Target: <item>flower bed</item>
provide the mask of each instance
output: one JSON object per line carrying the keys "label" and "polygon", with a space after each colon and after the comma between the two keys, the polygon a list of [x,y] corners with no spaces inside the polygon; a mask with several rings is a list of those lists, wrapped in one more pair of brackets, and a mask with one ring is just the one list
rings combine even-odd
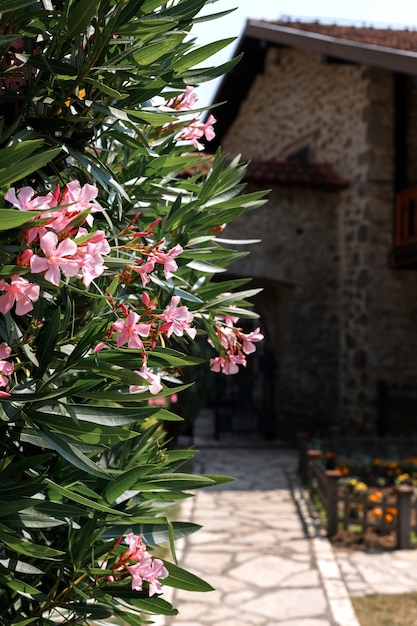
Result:
{"label": "flower bed", "polygon": [[386,459],[371,459],[364,456],[347,460],[338,458],[333,452],[328,452],[323,455],[320,451],[308,451],[308,484],[313,495],[317,496],[325,511],[327,535],[335,541],[352,544],[371,545],[381,548],[406,548],[416,545],[417,517],[417,458],[409,457],[400,462]]}

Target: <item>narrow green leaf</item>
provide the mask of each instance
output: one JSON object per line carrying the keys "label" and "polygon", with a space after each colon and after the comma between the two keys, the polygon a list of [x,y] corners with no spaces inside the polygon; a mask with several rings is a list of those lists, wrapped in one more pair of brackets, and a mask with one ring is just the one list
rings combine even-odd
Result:
{"label": "narrow green leaf", "polygon": [[122,100],[128,97],[130,95],[125,93],[121,93],[115,89],[112,88],[104,83],[97,80],[90,78],[92,77],[86,77],[85,82],[90,84],[105,94],[117,100]]}
{"label": "narrow green leaf", "polygon": [[108,618],[114,615],[113,608],[109,605],[101,603],[95,601],[94,603],[80,602],[72,602],[58,605],[65,610],[73,611],[79,614],[88,615],[92,620],[104,619]]}
{"label": "narrow green leaf", "polygon": [[61,486],[49,479],[44,480],[54,492],[55,491],[71,500],[72,500],[87,507],[87,511],[91,509],[97,510],[102,512],[114,515],[123,516],[129,517],[129,515],[118,510],[114,510],[106,506],[78,494],[66,488]]}
{"label": "narrow green leaf", "polygon": [[38,411],[33,411],[29,409],[25,412],[30,419],[39,424],[43,424],[47,426],[55,432],[59,432],[68,435],[72,438],[94,446],[101,445],[112,446],[120,442],[131,438],[137,436],[137,432],[133,432],[127,429],[114,426],[106,426],[101,423],[93,425],[87,422],[77,422],[74,413],[75,421],[69,416],[63,416],[56,412]]}
{"label": "narrow green leaf", "polygon": [[33,4],[33,0],[9,0],[6,2],[2,1],[0,9],[1,9],[1,13],[6,13],[16,11],[27,7]]}
{"label": "narrow green leaf", "polygon": [[211,486],[215,484],[214,480],[203,475],[195,475],[183,473],[168,473],[164,474],[154,474],[140,478],[134,486],[134,489],[147,491],[157,489],[193,489]]}
{"label": "narrow green leaf", "polygon": [[163,408],[160,408],[154,416],[155,418],[165,421],[183,421],[184,418],[183,418],[168,410]]}
{"label": "narrow green leaf", "polygon": [[41,153],[33,155],[15,164],[13,168],[2,168],[0,171],[0,187],[8,186],[17,181],[42,168],[53,159],[61,153],[61,148],[56,148],[41,152]]}
{"label": "narrow green leaf", "polygon": [[47,546],[43,546],[27,541],[22,540],[10,534],[0,531],[0,542],[2,542],[9,548],[18,554],[22,554],[40,559],[46,559],[44,560],[55,559],[66,553],[59,550],[54,549]]}
{"label": "narrow green leaf", "polygon": [[113,504],[119,497],[133,486],[136,482],[140,468],[135,467],[126,471],[110,482],[106,487],[103,493],[103,497],[104,497],[108,504]]}
{"label": "narrow green leaf", "polygon": [[52,360],[53,359],[56,342],[59,333],[61,312],[59,306],[53,313],[49,322],[45,326],[41,336],[37,350],[37,356],[39,364],[39,369],[38,376],[41,377]]}
{"label": "narrow green leaf", "polygon": [[43,140],[27,140],[25,141],[21,141],[5,147],[0,150],[0,169],[10,167],[10,163],[20,161],[27,157],[43,145]]}
{"label": "narrow green leaf", "polygon": [[183,56],[182,58],[175,62],[175,71],[178,73],[197,65],[215,54],[235,41],[234,37],[213,42],[203,46]]}
{"label": "narrow green leaf", "polygon": [[66,32],[66,36],[70,38],[84,31],[89,24],[96,13],[101,0],[80,0],[76,5],[72,5],[70,10],[67,15],[65,24]]}
{"label": "narrow green leaf", "polygon": [[[167,521],[159,523],[131,523],[124,525],[120,525],[112,526],[104,531],[101,537],[106,540],[117,539],[118,537],[125,536],[131,532],[137,535],[141,535],[145,544],[150,544],[157,545],[169,541],[169,533]],[[188,522],[172,522],[172,531],[175,539],[179,539],[190,535],[198,531],[201,527],[200,525]]]}
{"label": "narrow green leaf", "polygon": [[162,41],[157,41],[145,46],[133,55],[135,60],[139,65],[149,65],[159,58],[175,49],[180,44],[184,38],[185,34],[181,33],[164,38]]}
{"label": "narrow green leaf", "polygon": [[164,564],[170,575],[162,582],[166,585],[188,591],[203,592],[213,591],[214,589],[210,584],[193,574],[182,568],[170,562],[164,561]]}
{"label": "narrow green leaf", "polygon": [[198,261],[192,261],[187,263],[187,267],[196,270],[200,272],[209,273],[220,273],[226,270],[223,268],[208,262]]}
{"label": "narrow green leaf", "polygon": [[124,407],[113,407],[98,405],[92,405],[70,404],[64,406],[70,416],[74,416],[78,420],[108,426],[122,426],[136,422],[140,422],[144,420],[155,413],[155,407],[136,407],[132,408]]}
{"label": "narrow green leaf", "polygon": [[23,211],[12,209],[0,209],[0,231],[4,231],[20,227],[34,219],[34,214],[29,211]]}
{"label": "narrow green leaf", "polygon": [[48,599],[42,592],[27,583],[15,579],[11,581],[5,581],[5,585],[9,588],[21,595],[36,602],[42,602]]}
{"label": "narrow green leaf", "polygon": [[41,426],[41,431],[43,436],[48,444],[70,463],[79,469],[89,474],[109,480],[110,478],[109,474],[85,455],[80,450],[76,442],[72,443],[70,440],[59,434],[55,433],[45,426]]}
{"label": "narrow green leaf", "polygon": [[[174,616],[178,614],[178,610],[173,608],[172,605],[162,598],[156,595],[149,598],[143,597],[138,597],[138,592],[126,586],[122,587],[113,583],[111,586],[104,586],[102,590],[114,597],[124,600],[128,600],[129,604],[146,612],[161,615]],[[124,619],[125,612],[121,613],[121,614]]]}
{"label": "narrow green leaf", "polygon": [[15,572],[32,575],[37,575],[45,573],[41,569],[29,563],[11,558],[5,559],[0,559],[0,565],[6,569],[11,572]]}

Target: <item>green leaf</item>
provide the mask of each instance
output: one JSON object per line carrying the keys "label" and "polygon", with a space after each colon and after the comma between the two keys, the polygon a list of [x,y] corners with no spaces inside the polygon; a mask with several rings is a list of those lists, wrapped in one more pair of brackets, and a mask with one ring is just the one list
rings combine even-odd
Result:
{"label": "green leaf", "polygon": [[43,140],[27,140],[25,141],[21,141],[5,147],[0,150],[0,169],[6,168],[10,167],[10,163],[14,163],[22,160],[26,158],[36,150],[40,148],[43,144]]}
{"label": "green leaf", "polygon": [[208,262],[198,261],[192,261],[186,264],[188,265],[186,266],[197,271],[205,273],[220,273],[226,270],[223,268]]}
{"label": "green leaf", "polygon": [[164,561],[164,565],[169,572],[169,576],[163,581],[164,585],[189,591],[202,592],[206,592],[215,590],[212,586],[200,578],[184,569],[170,562]]}
{"label": "green leaf", "polygon": [[73,404],[69,404],[64,406],[69,415],[73,415],[78,420],[108,426],[121,426],[137,422],[141,422],[155,413],[155,407],[136,407],[132,408],[124,407],[113,407],[89,404],[90,405]]}
{"label": "green leaf", "polygon": [[60,328],[60,323],[61,311],[59,306],[53,313],[49,322],[45,326],[41,336],[37,350],[37,356],[39,364],[39,370],[38,374],[40,378],[44,373],[46,369],[53,359],[55,347]]}
{"label": "green leaf", "polygon": [[108,618],[114,615],[114,611],[112,607],[106,604],[95,601],[94,603],[78,602],[71,602],[58,605],[65,610],[73,611],[77,614],[88,615],[92,620],[104,619]]}
{"label": "green leaf", "polygon": [[25,574],[34,575],[45,574],[42,570],[35,566],[29,563],[11,558],[5,559],[0,559],[0,565],[6,569],[11,572],[16,572]]}
{"label": "green leaf", "polygon": [[133,487],[136,490],[143,490],[147,491],[157,489],[193,489],[211,486],[215,484],[213,480],[203,475],[195,475],[183,473],[176,473],[156,474],[157,473],[140,478]]}
{"label": "green leaf", "polygon": [[168,410],[163,408],[160,409],[158,409],[157,413],[155,413],[154,417],[160,420],[165,421],[182,421],[185,419]]}
{"label": "green leaf", "polygon": [[[107,540],[114,540],[131,532],[137,535],[141,535],[145,544],[157,545],[169,541],[170,534],[167,521],[159,523],[129,523],[125,525],[115,525],[105,530],[101,537]],[[201,527],[200,525],[188,522],[172,522],[172,528],[175,539],[179,539],[190,535],[198,531]]]}
{"label": "green leaf", "polygon": [[[39,424],[44,424],[54,431],[66,434],[78,440],[91,445],[101,445],[112,446],[123,441],[131,438],[137,436],[137,432],[133,432],[127,429],[114,426],[106,426],[99,422],[93,426],[91,423],[74,421],[70,416],[63,416],[56,412],[38,411],[33,411],[29,409],[25,413],[32,420]],[[74,412],[75,420],[78,417]]]}
{"label": "green leaf", "polygon": [[33,220],[35,216],[32,212],[28,211],[23,211],[12,209],[0,209],[0,231],[4,231],[20,227],[29,222]]}
{"label": "green leaf", "polygon": [[87,507],[87,510],[92,509],[113,515],[124,516],[128,517],[128,514],[122,512],[117,510],[112,509],[100,503],[80,495],[66,488],[61,486],[49,479],[45,479],[46,484],[53,490],[69,499],[74,501]]}
{"label": "green leaf", "polygon": [[21,9],[25,8],[33,4],[33,0],[7,0],[7,2],[3,1],[0,7],[2,14],[5,13],[17,11]]}
{"label": "green leaf", "polygon": [[0,169],[0,187],[8,186],[17,181],[40,169],[60,154],[62,148],[56,148],[41,152],[19,162],[15,163],[13,167],[4,168]]}
{"label": "green leaf", "polygon": [[[138,592],[133,590],[128,586],[124,585],[122,586],[115,583],[111,585],[106,585],[102,587],[103,591],[115,598],[119,598],[128,602],[128,604],[150,613],[161,615],[174,616],[178,614],[178,610],[173,608],[171,604],[156,595],[149,598],[143,597],[138,597]],[[124,612],[118,613],[124,618],[126,613]]]}
{"label": "green leaf", "polygon": [[[80,397],[91,400],[102,401],[108,401],[120,403],[125,403],[146,402],[151,398],[156,396],[146,391],[142,392],[128,393],[119,392],[121,393],[113,392],[93,392],[80,390],[77,394]],[[193,382],[189,384],[179,385],[175,387],[165,388],[157,394],[159,397],[168,396],[174,393],[178,393],[192,386]],[[154,414],[156,412],[155,408],[153,412]]]}
{"label": "green leaf", "polygon": [[75,7],[72,5],[66,17],[65,24],[66,36],[70,38],[84,31],[94,17],[101,2],[101,0],[79,0]]}
{"label": "green leaf", "polygon": [[175,62],[175,71],[178,73],[190,68],[204,61],[235,41],[235,37],[213,42],[203,46],[185,55],[179,60]]}
{"label": "green leaf", "polygon": [[109,480],[110,476],[107,472],[81,452],[76,442],[72,443],[70,440],[59,434],[55,433],[45,426],[41,426],[41,431],[43,436],[48,444],[70,463],[79,469],[89,474]]}
{"label": "green leaf", "polygon": [[9,588],[26,598],[33,600],[37,602],[43,602],[49,599],[43,593],[34,587],[29,584],[16,579],[10,581],[5,581],[5,585]]}
{"label": "green leaf", "polygon": [[46,560],[55,559],[65,554],[65,552],[31,542],[22,540],[13,535],[0,531],[0,542],[2,542],[9,548],[18,554],[22,554],[39,559],[44,559]]}
{"label": "green leaf", "polygon": [[135,60],[139,65],[149,65],[162,56],[172,51],[180,44],[184,37],[184,34],[180,33],[166,38],[161,41],[157,41],[145,46],[133,55]]}
{"label": "green leaf", "polygon": [[87,77],[84,82],[88,83],[92,85],[96,88],[103,92],[104,94],[109,96],[117,100],[122,100],[130,96],[127,94],[123,94],[107,85],[103,82]]}
{"label": "green leaf", "polygon": [[136,482],[140,468],[135,467],[126,471],[110,482],[106,487],[103,493],[103,497],[104,497],[108,504],[112,504],[123,494],[133,486]]}

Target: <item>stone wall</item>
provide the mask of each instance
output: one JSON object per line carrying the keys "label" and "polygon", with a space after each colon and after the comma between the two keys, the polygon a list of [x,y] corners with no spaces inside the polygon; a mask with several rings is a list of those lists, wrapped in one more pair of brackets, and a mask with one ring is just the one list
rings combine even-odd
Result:
{"label": "stone wall", "polygon": [[266,205],[240,218],[226,228],[224,235],[241,238],[254,237],[261,239],[263,243],[250,246],[250,254],[230,269],[236,275],[253,277],[253,287],[263,287],[264,291],[254,301],[260,317],[268,348],[273,351],[276,368],[275,381],[277,415],[275,434],[281,437],[289,437],[299,430],[310,428],[319,429],[330,415],[335,420],[338,410],[337,385],[335,381],[338,375],[338,271],[336,194],[296,189],[289,190],[273,189]]}
{"label": "stone wall", "polygon": [[[277,383],[278,431],[283,432],[306,428],[313,431],[324,423],[338,422],[364,431],[374,429],[376,421],[376,390],[378,379],[394,384],[400,380],[417,386],[417,364],[414,357],[417,347],[417,271],[392,271],[388,266],[388,255],[392,246],[394,101],[393,76],[388,72],[351,64],[325,64],[318,55],[297,50],[273,48],[268,53],[264,73],[259,75],[223,142],[223,149],[232,154],[242,154],[244,159],[280,159],[308,145],[311,161],[331,163],[349,182],[348,189],[335,193],[296,189],[273,188],[267,205],[228,227],[230,236],[259,237],[264,240],[232,271],[267,281],[268,288],[257,303],[277,358]],[[409,136],[409,154],[417,157],[416,138]],[[413,111],[412,123],[417,127],[417,117]]]}

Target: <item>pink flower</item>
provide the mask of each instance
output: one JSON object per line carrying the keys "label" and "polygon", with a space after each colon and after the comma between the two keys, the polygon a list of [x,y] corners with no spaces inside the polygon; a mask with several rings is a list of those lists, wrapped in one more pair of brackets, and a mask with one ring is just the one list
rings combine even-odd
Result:
{"label": "pink flower", "polygon": [[129,348],[134,348],[143,349],[143,343],[140,337],[148,337],[150,332],[151,327],[149,324],[139,323],[140,316],[133,311],[130,311],[126,319],[120,318],[111,326],[113,330],[118,333],[117,340],[117,347],[120,347],[127,343]]}
{"label": "pink flower", "polygon": [[151,258],[141,265],[138,264],[134,266],[131,266],[131,269],[138,273],[141,277],[143,287],[150,281],[148,274],[154,270],[155,263],[154,259]]}
{"label": "pink flower", "polygon": [[168,572],[160,559],[153,559],[146,551],[140,561],[134,565],[128,566],[128,570],[132,577],[132,590],[142,591],[143,585],[143,580],[149,583],[149,596],[151,597],[156,593],[160,593],[162,590],[161,584],[158,579],[163,579],[168,576]]}
{"label": "pink flower", "polygon": [[[91,213],[104,210],[102,208],[95,200],[98,194],[98,189],[93,185],[86,183],[81,187],[78,180],[73,180],[66,185],[63,191],[61,203],[68,205],[67,212],[71,217],[89,208]],[[86,221],[91,226],[93,222],[93,217],[89,215]]]}
{"label": "pink flower", "polygon": [[167,101],[166,106],[176,110],[189,110],[193,109],[198,99],[197,93],[193,87],[187,86],[184,93],[171,99]]}
{"label": "pink flower", "polygon": [[44,278],[53,284],[59,286],[61,277],[60,273],[61,269],[65,276],[70,277],[76,275],[79,269],[79,262],[73,258],[77,251],[77,246],[73,241],[68,238],[64,240],[57,246],[58,238],[54,232],[48,232],[40,237],[40,246],[45,256],[41,257],[37,255],[33,255],[31,259],[31,269],[33,273],[45,272]]}
{"label": "pink flower", "polygon": [[174,258],[182,253],[184,249],[178,244],[166,253],[160,250],[152,250],[152,256],[156,262],[164,265],[164,274],[166,278],[170,278],[176,270],[177,270],[178,266]]}
{"label": "pink flower", "polygon": [[222,372],[227,375],[230,375],[238,373],[239,369],[238,365],[246,366],[246,360],[243,355],[235,354],[227,354],[226,357],[220,356],[210,359],[210,370],[214,372]]}
{"label": "pink flower", "polygon": [[11,352],[11,348],[4,342],[3,341],[0,345],[0,359],[5,359],[10,357]]}
{"label": "pink flower", "polygon": [[160,381],[160,374],[154,373],[144,364],[139,371],[134,369],[134,372],[143,378],[151,384],[149,385],[132,385],[128,388],[130,392],[139,392],[148,391],[155,395],[161,391],[163,387]]}
{"label": "pink flower", "polygon": [[35,191],[31,186],[26,186],[21,188],[16,192],[15,188],[10,188],[5,195],[5,199],[9,202],[16,208],[20,210],[33,211],[41,211],[49,209],[57,205],[56,199],[52,193],[49,193],[45,196],[37,196]]}
{"label": "pink flower", "polygon": [[16,315],[24,315],[33,309],[33,305],[32,302],[38,301],[40,289],[39,286],[31,283],[19,275],[12,275],[10,285],[4,279],[0,280],[0,290],[7,292],[0,296],[0,312],[4,314],[10,311],[14,304],[16,303]]}
{"label": "pink flower", "polygon": [[7,389],[5,390],[0,390],[0,397],[7,397],[10,395],[7,390],[9,385],[9,381],[8,377],[12,374],[14,370],[14,366],[11,362],[4,360],[10,357],[11,353],[11,348],[4,342],[0,344],[0,387]]}
{"label": "pink flower", "polygon": [[180,296],[173,296],[171,299],[171,303],[160,316],[166,322],[160,328],[160,332],[165,332],[168,338],[174,333],[177,336],[183,336],[184,330],[193,340],[195,337],[197,332],[195,328],[190,328],[189,323],[194,319],[194,315],[190,312],[186,306],[177,306],[180,300]]}
{"label": "pink flower", "polygon": [[258,326],[255,330],[248,334],[241,333],[241,337],[243,342],[243,351],[246,355],[255,352],[256,348],[253,344],[262,340],[263,340],[264,336],[260,333],[260,329]]}
{"label": "pink flower", "polygon": [[128,559],[141,560],[143,556],[146,551],[146,546],[142,542],[142,537],[133,533],[129,533],[126,537],[126,543],[128,543],[129,547],[124,556],[124,558]]}
{"label": "pink flower", "polygon": [[198,140],[205,136],[207,141],[211,141],[215,137],[215,133],[213,126],[216,121],[213,115],[210,115],[205,123],[200,123],[197,118],[188,126],[181,131],[178,136],[178,139],[182,140],[191,141],[196,149],[200,150],[204,150],[204,145],[199,142]]}
{"label": "pink flower", "polygon": [[[92,234],[90,239],[83,245],[78,246],[76,259],[78,260],[84,284],[88,287],[92,281],[103,273],[105,267],[102,255],[109,253],[111,249],[106,239],[103,231],[99,230]],[[80,228],[76,237],[88,234],[85,229]]]}

